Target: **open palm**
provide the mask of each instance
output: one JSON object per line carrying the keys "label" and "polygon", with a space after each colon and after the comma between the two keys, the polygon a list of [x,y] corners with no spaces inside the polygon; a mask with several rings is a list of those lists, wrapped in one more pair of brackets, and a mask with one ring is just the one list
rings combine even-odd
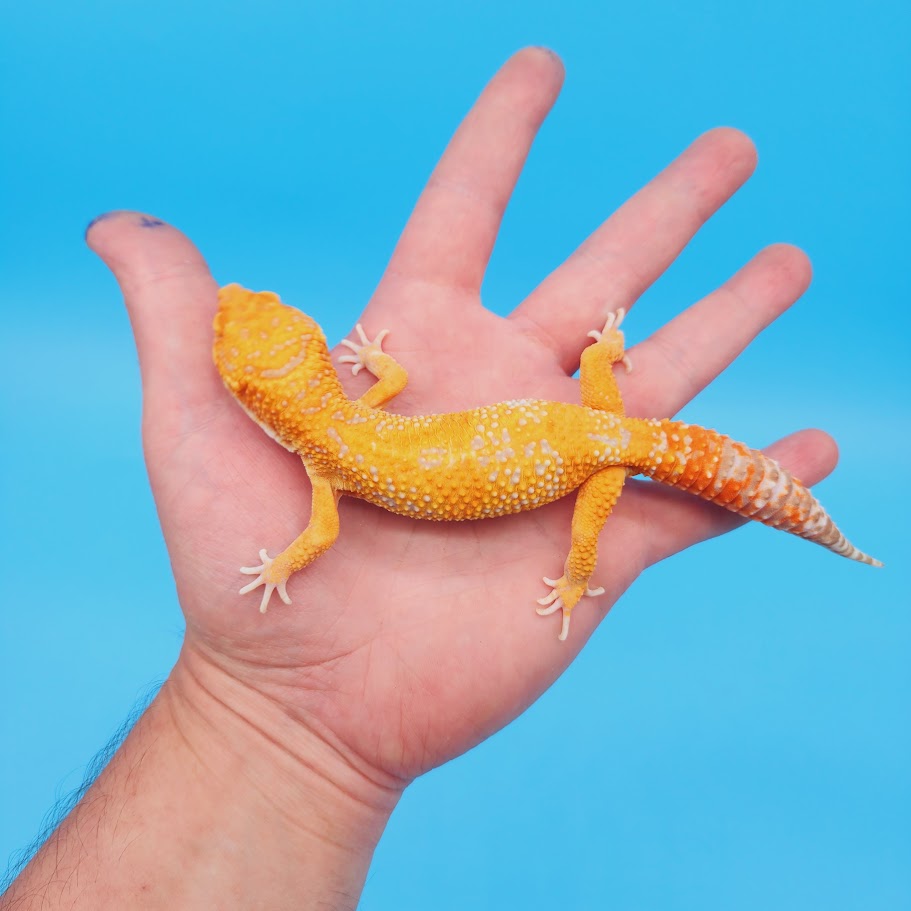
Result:
{"label": "open palm", "polygon": [[[731,516],[648,484],[630,484],[601,537],[601,559],[592,584],[605,586],[606,594],[578,605],[568,643],[558,643],[559,620],[537,617],[534,600],[546,592],[540,577],[558,575],[568,547],[572,497],[538,510],[485,522],[432,523],[396,516],[348,497],[340,502],[341,536],[334,547],[289,583],[292,607],[276,603],[262,616],[257,595],[240,596],[240,565],[255,562],[259,548],[279,552],[303,529],[309,514],[309,486],[299,459],[274,444],[245,416],[221,385],[210,355],[217,287],[198,252],[182,234],[149,216],[116,212],[94,223],[88,241],[116,273],[131,313],[142,365],[146,458],[188,628],[181,661],[209,667],[281,704],[288,715],[361,763],[405,781],[471,747],[519,713],[563,671],[609,607],[645,567],[697,541],[733,527]],[[385,348],[410,371],[409,387],[388,407],[406,413],[441,412],[523,396],[579,401],[574,372],[589,329],[600,327],[608,310],[631,306],[706,220],[752,172],[755,152],[746,136],[727,128],[704,135],[593,234],[509,316],[503,319],[483,309],[478,291],[506,204],[537,129],[558,94],[563,69],[550,53],[533,48],[515,55],[492,80],[456,134],[421,198],[362,321],[369,333],[391,329]],[[803,293],[810,276],[805,257],[792,247],[767,248],[719,289],[631,351],[635,371],[620,377],[628,414],[669,417],[730,363],[756,334]],[[834,445],[824,434],[806,431],[778,444],[773,455],[811,484],[835,465]],[[360,394],[371,379],[340,370],[349,393]],[[304,306],[319,321],[319,302],[287,301]]]}

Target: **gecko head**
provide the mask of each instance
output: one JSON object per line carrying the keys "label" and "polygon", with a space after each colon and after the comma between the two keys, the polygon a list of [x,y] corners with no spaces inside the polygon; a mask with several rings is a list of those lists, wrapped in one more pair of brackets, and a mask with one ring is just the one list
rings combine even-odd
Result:
{"label": "gecko head", "polygon": [[283,304],[274,292],[252,292],[237,284],[229,284],[218,291],[219,306],[213,325],[215,335],[213,355],[216,366],[228,389],[243,402],[250,396],[262,397],[272,387],[285,387],[304,376],[312,376],[321,372],[329,361],[324,335],[315,321],[297,309]]}

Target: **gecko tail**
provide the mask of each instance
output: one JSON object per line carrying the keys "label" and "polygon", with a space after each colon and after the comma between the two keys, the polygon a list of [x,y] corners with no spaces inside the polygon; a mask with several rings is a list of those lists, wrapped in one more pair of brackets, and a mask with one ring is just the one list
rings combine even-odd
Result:
{"label": "gecko tail", "polygon": [[694,425],[670,420],[644,423],[650,447],[640,471],[647,476],[721,506],[739,515],[809,540],[851,560],[874,566],[883,566],[881,562],[861,551],[849,542],[808,488],[772,459],[762,453],[717,432]]}

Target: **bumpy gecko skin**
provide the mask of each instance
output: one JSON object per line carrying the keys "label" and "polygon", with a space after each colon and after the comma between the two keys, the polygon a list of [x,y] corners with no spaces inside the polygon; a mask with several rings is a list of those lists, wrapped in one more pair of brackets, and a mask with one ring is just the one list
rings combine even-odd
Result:
{"label": "bumpy gecko skin", "polygon": [[448,414],[405,416],[384,412],[381,407],[406,386],[407,372],[381,348],[386,329],[371,340],[358,325],[359,342],[343,341],[352,352],[338,359],[373,374],[378,380],[363,396],[353,401],[344,394],[320,327],[302,312],[282,304],[273,292],[255,293],[233,284],[220,289],[213,358],[225,384],[249,416],[275,441],[300,455],[313,487],[312,518],[303,533],[274,559],[261,549],[260,564],[240,570],[255,577],[240,593],[263,587],[260,609],[265,612],[273,591],[287,604],[286,580],[332,546],[339,532],[337,501],[342,494],[358,497],[396,513],[423,520],[468,520],[494,517],[536,508],[578,489],[572,522],[570,551],[559,579],[543,579],[552,591],[538,602],[540,615],[562,611],[561,640],[567,636],[571,611],[583,596],[604,593],[588,586],[596,563],[598,537],[629,475],[641,474],[720,505],[733,512],[808,539],[850,559],[877,566],[882,564],[851,546],[807,488],[767,456],[714,431],[677,421],[627,418],[611,366],[619,362],[632,369],[619,328],[624,311],[609,315],[604,330],[588,333],[596,341],[583,351],[580,373],[581,405],[524,399]]}

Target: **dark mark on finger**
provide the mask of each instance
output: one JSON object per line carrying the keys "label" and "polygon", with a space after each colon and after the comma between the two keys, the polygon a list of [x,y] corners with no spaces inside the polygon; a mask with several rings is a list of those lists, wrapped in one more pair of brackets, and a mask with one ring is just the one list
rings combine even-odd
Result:
{"label": "dark mark on finger", "polygon": [[105,212],[98,215],[89,222],[85,229],[84,233],[85,237],[97,223],[108,219],[118,214],[116,211],[108,211],[110,212]]}

